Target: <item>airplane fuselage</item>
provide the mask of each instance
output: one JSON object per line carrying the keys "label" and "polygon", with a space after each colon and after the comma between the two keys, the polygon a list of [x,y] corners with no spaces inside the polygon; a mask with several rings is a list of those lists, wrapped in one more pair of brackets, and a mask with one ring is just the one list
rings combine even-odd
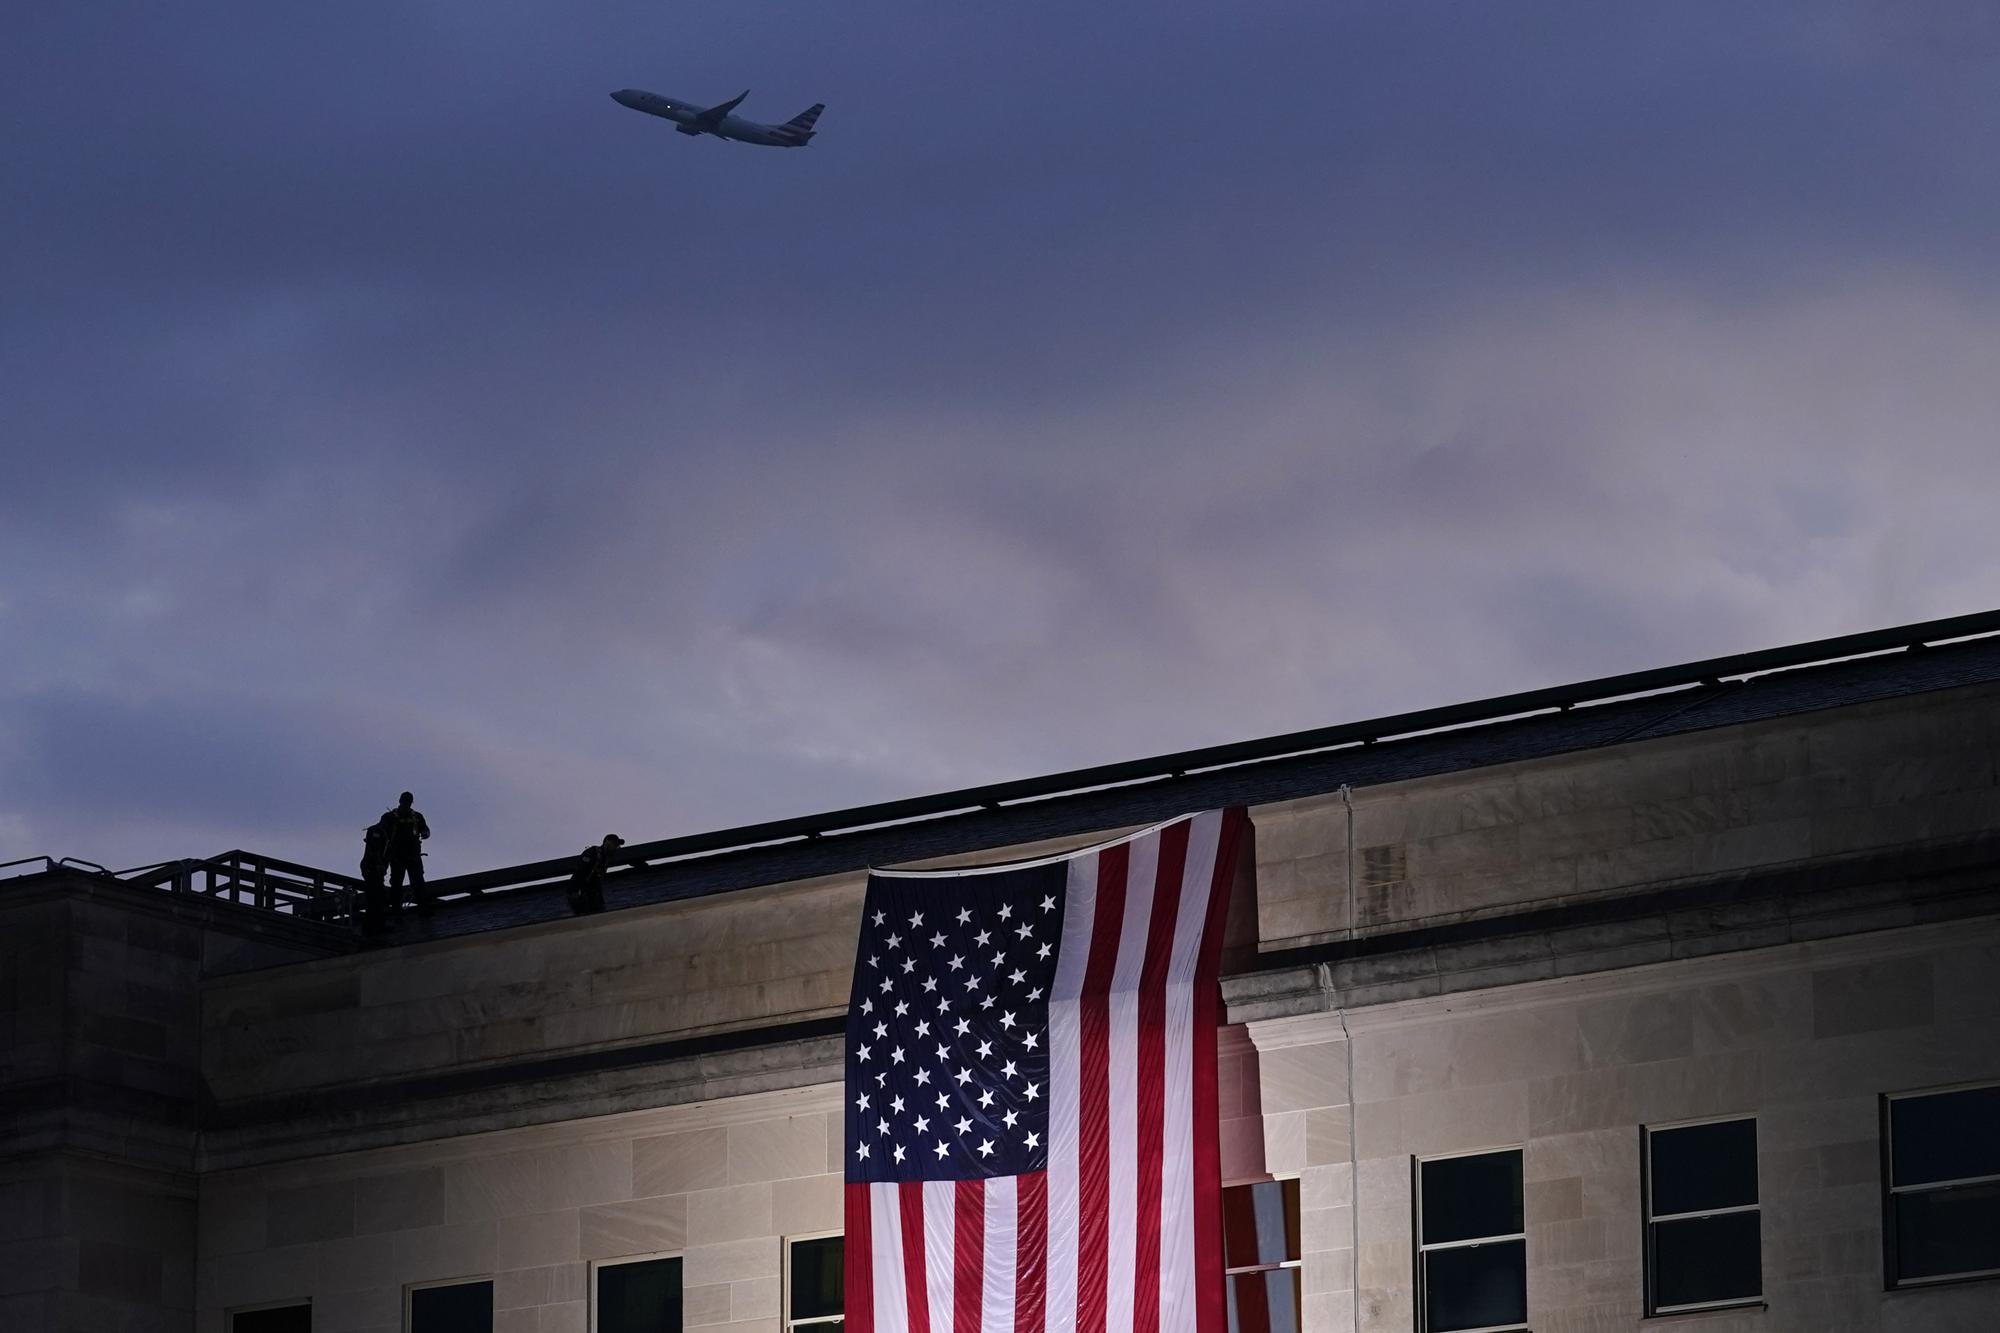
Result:
{"label": "airplane fuselage", "polygon": [[766,146],[803,147],[812,137],[810,130],[802,132],[789,125],[773,125],[750,121],[734,114],[725,114],[716,120],[704,106],[638,89],[624,89],[610,94],[622,106],[673,121],[682,132],[693,135],[710,134],[723,139]]}

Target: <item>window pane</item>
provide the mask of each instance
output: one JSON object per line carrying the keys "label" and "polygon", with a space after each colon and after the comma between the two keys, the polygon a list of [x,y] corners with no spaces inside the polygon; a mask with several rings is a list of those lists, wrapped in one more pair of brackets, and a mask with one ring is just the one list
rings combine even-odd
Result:
{"label": "window pane", "polygon": [[680,1333],[682,1309],[681,1259],[675,1258],[600,1265],[597,1269],[597,1333]]}
{"label": "window pane", "polygon": [[238,1312],[231,1317],[231,1333],[311,1333],[311,1310],[309,1305],[301,1304],[251,1311]]}
{"label": "window pane", "polygon": [[1277,1269],[1261,1272],[1231,1275],[1227,1280],[1229,1333],[1299,1333],[1301,1326],[1301,1293],[1298,1269]]}
{"label": "window pane", "polygon": [[1422,1162],[1422,1241],[1427,1244],[1523,1232],[1521,1152],[1507,1151],[1495,1153]]}
{"label": "window pane", "polygon": [[1734,1300],[1749,1300],[1761,1295],[1760,1213],[1747,1212],[1653,1224],[1653,1298],[1656,1309]]}
{"label": "window pane", "polygon": [[482,1281],[444,1286],[413,1289],[410,1295],[410,1333],[492,1333],[492,1284]]}
{"label": "window pane", "polygon": [[1278,1263],[1301,1257],[1298,1182],[1294,1179],[1230,1187],[1223,1191],[1225,1267],[1235,1268]]}
{"label": "window pane", "polygon": [[2000,1182],[1980,1185],[1953,1187],[1894,1196],[1898,1280],[1947,1276],[2000,1269]]}
{"label": "window pane", "polygon": [[2000,1174],[2000,1087],[1890,1100],[1893,1184],[1904,1185]]}
{"label": "window pane", "polygon": [[840,1236],[819,1239],[793,1242],[791,1246],[791,1271],[790,1316],[793,1320],[843,1313],[843,1241]]}
{"label": "window pane", "polygon": [[1652,1213],[1659,1216],[1754,1204],[1758,1202],[1755,1120],[1748,1119],[1650,1132]]}
{"label": "window pane", "polygon": [[1425,1281],[1425,1329],[1432,1333],[1524,1323],[1526,1316],[1525,1283],[1525,1241],[1509,1241],[1426,1252],[1423,1257]]}

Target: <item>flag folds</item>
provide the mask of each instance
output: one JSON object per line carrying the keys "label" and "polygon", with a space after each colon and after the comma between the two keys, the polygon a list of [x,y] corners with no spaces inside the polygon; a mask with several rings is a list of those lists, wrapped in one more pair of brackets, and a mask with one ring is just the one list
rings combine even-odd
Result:
{"label": "flag folds", "polygon": [[874,872],[868,885],[848,1019],[845,1090],[845,1302],[848,1333],[1225,1333],[1217,1127],[1216,1047],[1218,958],[1244,813],[1234,809],[1189,816],[1067,857],[981,869],[920,873]]}

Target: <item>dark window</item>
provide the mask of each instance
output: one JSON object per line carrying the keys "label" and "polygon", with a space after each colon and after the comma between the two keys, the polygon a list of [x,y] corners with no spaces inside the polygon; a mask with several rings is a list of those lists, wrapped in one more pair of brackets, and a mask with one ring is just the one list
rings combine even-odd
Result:
{"label": "dark window", "polygon": [[1299,1181],[1287,1179],[1227,1187],[1223,1192],[1223,1229],[1228,1333],[1300,1333],[1302,1310]]}
{"label": "dark window", "polygon": [[1761,1236],[1755,1119],[1748,1118],[1645,1131],[1645,1165],[1648,1313],[1657,1314],[1756,1302],[1761,1296]]}
{"label": "dark window", "polygon": [[601,1263],[595,1269],[595,1333],[680,1333],[682,1322],[682,1281],[681,1260],[677,1257]]}
{"label": "dark window", "polygon": [[409,1293],[409,1333],[492,1333],[492,1285],[490,1281],[481,1281],[412,1288]]}
{"label": "dark window", "polygon": [[795,1239],[788,1243],[786,1282],[786,1326],[788,1330],[802,1328],[812,1333],[840,1333],[844,1323],[844,1249],[842,1236]]}
{"label": "dark window", "polygon": [[1419,1327],[1425,1333],[1526,1327],[1526,1261],[1521,1152],[1510,1150],[1420,1161],[1417,1165],[1417,1212]]}
{"label": "dark window", "polygon": [[309,1304],[292,1305],[234,1312],[230,1317],[230,1333],[311,1333],[311,1308]]}
{"label": "dark window", "polygon": [[1897,1096],[1886,1099],[1887,1189],[1885,1244],[1888,1281],[1893,1286],[2000,1274],[2000,1085],[1940,1093]]}

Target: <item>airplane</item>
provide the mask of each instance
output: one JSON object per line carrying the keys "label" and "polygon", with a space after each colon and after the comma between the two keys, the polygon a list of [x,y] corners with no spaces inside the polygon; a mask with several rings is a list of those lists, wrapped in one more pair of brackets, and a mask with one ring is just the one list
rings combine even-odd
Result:
{"label": "airplane", "polygon": [[639,89],[622,89],[609,95],[622,106],[674,121],[678,133],[696,136],[707,134],[723,139],[768,146],[804,147],[814,135],[814,125],[825,104],[816,104],[779,126],[752,122],[731,113],[748,97],[748,90],[729,101],[706,108]]}

